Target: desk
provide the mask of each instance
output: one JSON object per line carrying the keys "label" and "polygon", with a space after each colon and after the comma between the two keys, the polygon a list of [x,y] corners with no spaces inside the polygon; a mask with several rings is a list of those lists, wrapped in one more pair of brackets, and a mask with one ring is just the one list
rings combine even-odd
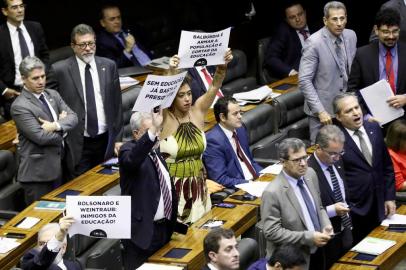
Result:
{"label": "desk", "polygon": [[[401,260],[405,258],[406,250],[406,233],[401,233],[385,231],[386,227],[382,226],[377,226],[368,236],[392,240],[396,240],[396,245],[392,247],[371,261],[362,261],[353,259],[358,253],[350,251],[348,252],[342,257],[339,260],[340,263],[344,263],[356,265],[362,265],[375,266],[380,269],[387,270],[393,269]],[[406,205],[402,205],[397,211],[398,214],[406,214]]]}
{"label": "desk", "polygon": [[[177,234],[174,234],[171,241],[148,259],[149,262],[161,263],[168,264],[187,265],[189,270],[200,270],[204,264],[203,241],[204,237],[208,234],[208,229],[201,229],[200,226],[210,219],[223,220],[227,220],[222,227],[233,229],[237,237],[240,235],[256,223],[257,207],[248,205],[237,205],[234,209],[219,208],[215,207],[203,217],[189,228],[188,232],[185,236]],[[165,258],[164,255],[173,248],[192,249],[183,257],[178,259],[174,258]]]}
{"label": "desk", "polygon": [[100,165],[99,165],[88,171],[71,181],[45,195],[41,198],[42,200],[59,201],[65,202],[65,199],[57,197],[57,195],[64,191],[71,189],[81,191],[79,195],[83,196],[92,195],[101,195],[101,194],[119,183],[119,171],[113,171],[113,174],[102,174],[97,172],[104,168]]}
{"label": "desk", "polygon": [[0,150],[9,150],[14,152],[15,151],[15,147],[12,141],[16,138],[17,132],[15,124],[15,122],[11,120],[0,125],[0,135],[1,133],[0,140]]}
{"label": "desk", "polygon": [[347,264],[341,263],[336,263],[329,269],[332,270],[369,270],[378,269],[376,266],[360,265]]}

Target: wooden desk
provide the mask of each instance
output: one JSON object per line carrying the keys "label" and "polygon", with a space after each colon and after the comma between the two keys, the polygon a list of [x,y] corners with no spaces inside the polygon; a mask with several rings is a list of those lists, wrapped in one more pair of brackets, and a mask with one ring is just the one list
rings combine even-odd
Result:
{"label": "wooden desk", "polygon": [[101,195],[101,194],[119,183],[119,171],[113,171],[113,174],[102,174],[97,172],[103,169],[103,168],[100,164],[92,169],[83,174],[71,181],[45,195],[41,198],[42,200],[59,201],[65,202],[65,199],[57,197],[57,195],[64,191],[71,189],[81,191],[80,196],[94,195]]}
{"label": "wooden desk", "polygon": [[360,265],[347,264],[341,263],[336,263],[329,269],[332,270],[369,270],[378,269],[376,266]]}
{"label": "wooden desk", "polygon": [[14,121],[10,120],[10,121],[4,123],[0,125],[0,150],[9,150],[14,152],[15,151],[15,147],[13,143],[12,143],[15,138],[16,138],[17,132],[16,126]]}
{"label": "wooden desk", "polygon": [[[386,227],[382,226],[377,226],[368,236],[392,240],[396,241],[396,245],[390,248],[382,254],[378,256],[372,261],[363,261],[352,259],[359,253],[349,251],[342,257],[339,260],[340,263],[344,263],[358,265],[362,265],[375,266],[380,269],[387,270],[393,269],[401,260],[405,258],[406,250],[406,233],[401,233],[386,231]],[[397,211],[398,214],[406,214],[406,205],[402,205]]]}
{"label": "wooden desk", "polygon": [[[201,229],[200,226],[210,219],[223,220],[227,220],[223,226],[225,228],[230,228],[234,230],[236,237],[240,235],[257,222],[256,217],[257,207],[246,205],[237,205],[237,207],[230,209],[214,207],[211,211],[190,227],[187,234],[185,235],[174,234],[171,241],[148,259],[149,262],[169,264],[187,265],[189,270],[200,270],[204,263],[203,242],[204,237],[208,234],[208,229]],[[173,248],[191,249],[184,257],[178,259],[174,258],[166,258],[163,256]]]}

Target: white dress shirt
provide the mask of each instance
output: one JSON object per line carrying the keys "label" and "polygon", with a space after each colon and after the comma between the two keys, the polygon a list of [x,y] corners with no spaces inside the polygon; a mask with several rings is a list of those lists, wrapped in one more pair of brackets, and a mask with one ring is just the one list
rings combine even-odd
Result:
{"label": "white dress shirt", "polygon": [[[369,151],[371,154],[372,156],[372,145],[368,135],[367,136],[367,132],[363,126],[362,125],[359,129],[359,131],[361,131],[362,136],[364,140],[365,141]],[[360,150],[362,152],[360,144],[360,141],[358,136],[354,134],[355,132],[356,131],[352,130],[346,128],[346,129],[348,133],[351,137],[357,146]]]}

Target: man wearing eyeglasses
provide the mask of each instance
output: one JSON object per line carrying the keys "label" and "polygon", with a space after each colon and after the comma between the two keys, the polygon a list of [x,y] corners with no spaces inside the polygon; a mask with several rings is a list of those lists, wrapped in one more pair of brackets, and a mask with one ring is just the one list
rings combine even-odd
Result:
{"label": "man wearing eyeglasses", "polygon": [[399,37],[401,20],[398,10],[387,8],[379,10],[376,16],[374,30],[378,40],[362,47],[358,48],[352,65],[348,86],[349,91],[358,91],[382,79],[387,80],[393,92],[393,96],[387,100],[388,105],[395,108],[406,108],[406,78],[404,74],[406,74],[406,44],[399,41]]}
{"label": "man wearing eyeglasses", "polygon": [[276,245],[287,244],[292,244],[298,246],[302,249],[306,259],[307,264],[305,269],[325,269],[325,258],[324,251],[320,247],[325,246],[330,239],[334,232],[327,214],[321,203],[320,197],[318,193],[318,179],[316,174],[312,168],[308,168],[307,162],[308,156],[306,152],[305,145],[300,139],[294,138],[288,138],[281,142],[278,149],[280,159],[283,165],[283,171],[272,181],[271,181],[262,194],[261,213],[263,229],[264,235],[267,241],[267,257],[271,256]]}
{"label": "man wearing eyeglasses", "polygon": [[95,56],[96,47],[94,30],[89,26],[81,23],[73,28],[71,35],[71,46],[75,55],[67,59],[52,64],[57,83],[57,89],[67,104],[77,113],[79,122],[76,128],[69,133],[67,139],[70,144],[70,153],[68,163],[68,170],[72,173],[66,178],[71,178],[81,174],[111,157],[121,141],[123,124],[122,119],[122,104],[118,73],[115,63],[109,59]]}
{"label": "man wearing eyeglasses", "polygon": [[4,106],[4,118],[10,119],[9,113],[11,104],[20,93],[23,86],[23,82],[19,70],[19,66],[22,60],[27,56],[37,56],[45,65],[49,65],[49,54],[45,39],[43,28],[38,22],[28,21],[24,21],[25,15],[25,5],[22,0],[2,0],[2,12],[8,21],[0,26],[0,106]]}
{"label": "man wearing eyeglasses", "polygon": [[349,213],[350,209],[346,199],[348,196],[346,182],[344,181],[345,177],[344,167],[342,163],[341,156],[345,153],[343,149],[345,140],[344,134],[337,126],[331,125],[326,125],[320,129],[316,137],[316,150],[310,157],[307,164],[316,171],[318,179],[321,201],[326,210],[336,234],[334,238],[325,246],[326,260],[327,270],[347,251],[352,247],[352,225]]}

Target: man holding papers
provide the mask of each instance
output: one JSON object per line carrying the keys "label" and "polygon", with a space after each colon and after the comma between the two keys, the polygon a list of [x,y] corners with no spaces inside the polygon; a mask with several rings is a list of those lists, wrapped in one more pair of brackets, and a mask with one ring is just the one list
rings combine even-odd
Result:
{"label": "man holding papers", "polygon": [[396,108],[400,108],[406,105],[406,78],[404,75],[406,72],[406,44],[399,42],[400,24],[400,16],[397,10],[385,8],[379,11],[376,16],[374,30],[379,40],[358,48],[352,65],[348,85],[349,91],[358,91],[365,87],[369,86],[382,79],[387,80],[390,85],[394,95],[387,100],[389,106]]}
{"label": "man holding papers", "polygon": [[354,244],[359,242],[387,216],[393,215],[396,211],[395,198],[395,178],[392,163],[382,135],[381,129],[377,123],[363,120],[363,114],[355,94],[349,93],[343,93],[336,96],[333,102],[333,109],[336,114],[336,118],[340,123],[341,129],[345,135],[344,153],[342,158],[345,169],[345,175],[349,195],[346,199],[351,209],[351,215],[353,227]]}
{"label": "man holding papers", "polygon": [[253,159],[249,148],[248,137],[245,127],[242,127],[241,117],[241,111],[240,107],[235,99],[231,97],[222,97],[214,104],[214,114],[218,124],[210,131],[206,135],[207,143],[207,147],[203,155],[203,160],[207,170],[208,178],[213,180],[227,187],[233,187],[238,184],[245,183],[249,180],[258,178],[259,173],[262,169]]}

